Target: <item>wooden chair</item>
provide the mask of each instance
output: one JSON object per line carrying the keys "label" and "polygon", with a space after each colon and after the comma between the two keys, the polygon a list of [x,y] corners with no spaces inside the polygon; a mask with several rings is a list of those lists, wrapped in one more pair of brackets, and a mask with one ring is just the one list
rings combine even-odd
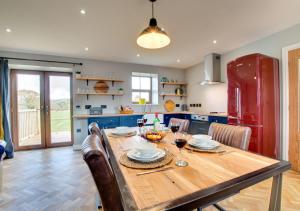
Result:
{"label": "wooden chair", "polygon": [[[212,139],[217,141],[223,144],[244,150],[248,150],[249,143],[251,135],[251,128],[247,127],[229,125],[216,123],[212,123],[210,126],[209,130],[208,135],[212,136]],[[225,211],[225,209],[216,203],[212,205],[214,206],[214,207],[221,211]],[[197,209],[200,210],[202,209]]]}
{"label": "wooden chair", "polygon": [[188,132],[189,124],[190,124],[189,120],[185,119],[171,118],[169,122],[169,126],[170,128],[171,124],[178,123],[180,125],[178,133],[179,132]]}
{"label": "wooden chair", "polygon": [[104,211],[122,211],[123,208],[117,182],[109,162],[107,156],[98,136],[96,134],[92,134],[87,137],[82,144],[82,148],[83,158],[87,164],[91,172],[101,198],[102,206]]}

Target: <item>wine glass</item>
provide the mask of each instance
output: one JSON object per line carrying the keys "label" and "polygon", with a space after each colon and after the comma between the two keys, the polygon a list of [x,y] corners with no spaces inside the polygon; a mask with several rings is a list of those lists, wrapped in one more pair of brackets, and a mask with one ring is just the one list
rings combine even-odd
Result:
{"label": "wine glass", "polygon": [[172,131],[174,136],[174,140],[176,140],[176,134],[179,130],[180,126],[180,124],[176,122],[171,122],[170,126],[171,124],[171,131]]}
{"label": "wine glass", "polygon": [[137,119],[137,124],[139,128],[139,135],[141,136],[142,135],[141,130],[141,129],[144,125],[144,120],[142,119]]}
{"label": "wine glass", "polygon": [[147,122],[147,120],[146,116],[143,116],[143,121],[145,126]]}
{"label": "wine glass", "polygon": [[177,160],[175,164],[177,165],[175,166],[183,167],[188,166],[188,162],[183,160],[182,151],[183,147],[187,144],[187,138],[185,134],[181,133],[180,136],[179,134],[175,140],[175,143],[177,147],[179,150],[178,160]]}

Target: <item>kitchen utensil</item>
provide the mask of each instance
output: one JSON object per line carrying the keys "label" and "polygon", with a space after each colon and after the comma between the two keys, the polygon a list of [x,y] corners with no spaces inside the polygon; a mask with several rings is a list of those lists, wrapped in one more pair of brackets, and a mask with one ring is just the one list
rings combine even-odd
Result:
{"label": "kitchen utensil", "polygon": [[159,172],[173,169],[173,167],[169,166],[171,167],[167,167],[163,168],[150,171],[137,173],[137,176],[148,174]]}
{"label": "kitchen utensil", "polygon": [[97,81],[95,85],[94,84],[94,89],[96,93],[107,93],[109,89],[109,87],[105,81]]}

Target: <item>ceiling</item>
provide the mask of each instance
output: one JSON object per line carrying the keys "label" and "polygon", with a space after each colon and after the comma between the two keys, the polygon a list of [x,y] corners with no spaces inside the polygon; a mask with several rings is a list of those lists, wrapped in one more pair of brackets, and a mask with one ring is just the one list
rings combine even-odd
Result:
{"label": "ceiling", "polygon": [[[155,12],[159,26],[164,28],[171,38],[171,43],[168,47],[157,50],[146,50],[137,46],[136,39],[139,33],[147,26],[151,13],[151,4],[146,0],[25,0],[0,0],[0,49],[5,50],[71,57],[125,62],[182,68],[186,68],[202,61],[204,55],[212,52],[223,53],[287,28],[300,22],[300,0],[294,0],[159,0],[155,5]],[[82,15],[79,9],[85,9],[88,14]],[[6,32],[6,28],[10,28],[11,32]],[[217,44],[213,44],[213,40],[218,40]],[[140,57],[135,56],[140,53]],[[85,51],[86,46],[89,50]]]}

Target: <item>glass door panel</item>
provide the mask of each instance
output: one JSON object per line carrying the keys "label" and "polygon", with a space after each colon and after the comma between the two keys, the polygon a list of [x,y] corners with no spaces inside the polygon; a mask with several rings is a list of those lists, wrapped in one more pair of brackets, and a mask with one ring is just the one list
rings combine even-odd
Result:
{"label": "glass door panel", "polygon": [[43,145],[43,141],[41,121],[42,117],[41,105],[42,99],[41,90],[41,86],[42,82],[40,74],[29,73],[25,73],[15,73],[15,81],[16,101],[15,105],[16,115],[16,127],[12,129],[17,131],[17,138],[15,139],[18,148],[22,149],[40,147]]}
{"label": "glass door panel", "polygon": [[48,143],[50,146],[63,145],[68,145],[72,142],[71,109],[71,78],[69,74],[52,73],[48,73],[46,77],[46,81],[48,81],[48,87],[49,92],[48,99],[46,99],[46,114],[49,120],[47,129],[49,130],[48,135],[49,133],[49,139]]}

